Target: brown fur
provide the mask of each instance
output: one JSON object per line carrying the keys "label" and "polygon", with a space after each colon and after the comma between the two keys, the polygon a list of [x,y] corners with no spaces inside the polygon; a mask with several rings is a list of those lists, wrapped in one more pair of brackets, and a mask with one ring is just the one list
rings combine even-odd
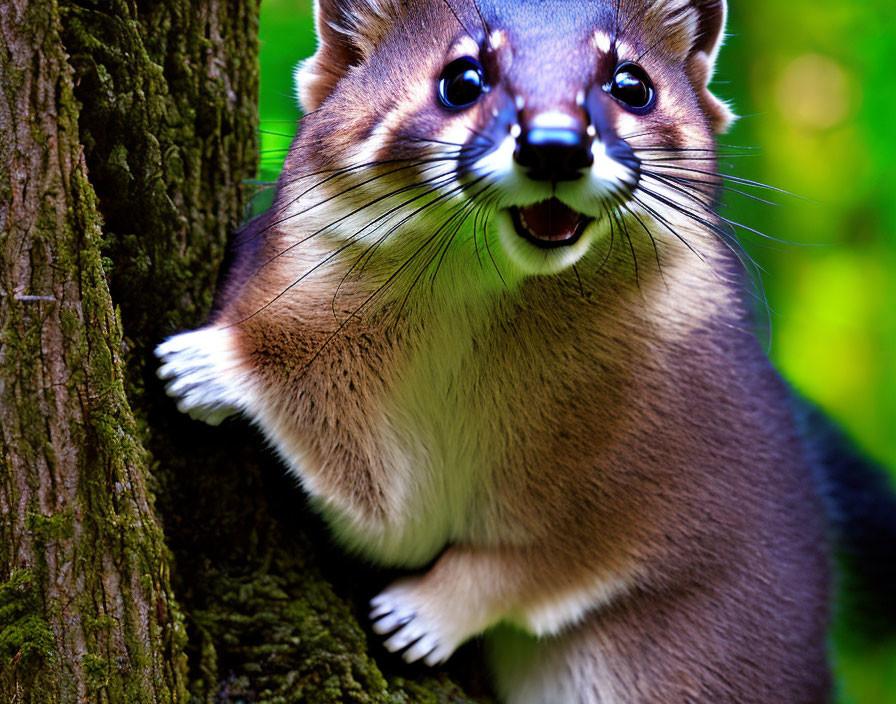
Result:
{"label": "brown fur", "polygon": [[[628,243],[603,238],[572,271],[520,279],[508,287],[481,284],[476,261],[447,253],[447,272],[414,289],[409,274],[374,298],[426,233],[426,225],[370,253],[365,242],[346,245],[324,228],[337,217],[386,188],[415,183],[416,168],[364,183],[396,166],[384,164],[323,182],[321,171],[351,165],[376,133],[376,159],[408,158],[437,148],[407,141],[408,134],[439,134],[447,123],[418,87],[431,85],[464,32],[443,2],[390,3],[364,3],[320,2],[321,48],[304,70],[303,101],[318,111],[306,118],[281,177],[274,209],[244,232],[239,255],[210,328],[227,331],[232,359],[253,400],[244,408],[275,442],[347,546],[390,564],[421,565],[441,553],[430,571],[397,584],[390,592],[453,645],[498,623],[510,623],[541,636],[522,658],[510,658],[527,638],[515,634],[495,639],[498,680],[513,702],[825,702],[829,687],[825,654],[828,570],[821,515],[783,386],[755,339],[735,255],[714,232],[670,211],[668,218],[689,247],[656,221]],[[621,37],[663,83],[657,114],[641,119],[609,106],[617,133],[653,132],[651,143],[705,146],[730,122],[730,111],[707,90],[725,11],[721,2],[624,1],[616,25],[632,28]],[[557,4],[558,36],[527,36],[532,6],[515,16],[510,3],[482,4],[506,42],[492,56],[514,91],[528,97],[527,109],[575,109],[576,87],[603,68],[590,43],[571,40],[592,33],[586,2]],[[507,89],[485,97],[482,106],[451,119],[484,128]],[[470,3],[454,3],[466,27],[481,27]],[[324,23],[345,20],[347,7],[360,16],[341,34]],[[594,15],[606,25],[617,3],[607,2]],[[708,166],[685,156],[678,163],[699,170]]]}

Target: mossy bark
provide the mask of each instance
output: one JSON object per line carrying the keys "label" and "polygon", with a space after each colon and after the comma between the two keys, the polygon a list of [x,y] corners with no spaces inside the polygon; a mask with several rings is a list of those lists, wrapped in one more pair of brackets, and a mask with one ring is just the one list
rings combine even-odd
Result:
{"label": "mossy bark", "polygon": [[0,5],[0,703],[101,702],[473,702],[455,681],[479,692],[475,653],[462,654],[451,673],[406,669],[371,643],[361,625],[366,599],[390,578],[332,550],[326,533],[305,508],[302,495],[253,433],[239,422],[214,430],[180,417],[155,378],[151,349],[168,334],[197,325],[207,314],[229,235],[242,220],[256,161],[258,0],[68,2],[64,0],[8,0]]}
{"label": "mossy bark", "polygon": [[171,702],[185,699],[184,628],[170,586],[167,552],[145,482],[148,461],[126,393],[122,330],[105,278],[101,220],[79,137],[79,107],[74,95],[75,79],[61,35],[60,8],[54,3],[17,0],[0,8],[0,221],[2,261],[0,265],[0,417],[0,462],[0,592],[4,596],[0,611],[0,702]]}

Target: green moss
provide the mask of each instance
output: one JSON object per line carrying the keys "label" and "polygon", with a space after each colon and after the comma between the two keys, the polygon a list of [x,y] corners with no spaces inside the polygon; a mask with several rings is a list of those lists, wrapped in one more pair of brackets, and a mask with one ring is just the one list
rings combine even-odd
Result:
{"label": "green moss", "polygon": [[43,600],[34,574],[26,570],[18,570],[5,582],[0,585],[0,671],[2,678],[13,677],[22,682],[33,681],[36,671],[56,658],[55,642],[52,631],[45,617]]}
{"label": "green moss", "polygon": [[29,511],[26,515],[26,528],[32,532],[34,540],[42,545],[52,541],[70,539],[74,534],[74,511],[70,507],[60,512],[49,516]]}
{"label": "green moss", "polygon": [[81,663],[87,679],[88,687],[92,690],[98,690],[106,688],[109,684],[110,676],[110,663],[105,659],[91,653],[87,653],[82,656]]}

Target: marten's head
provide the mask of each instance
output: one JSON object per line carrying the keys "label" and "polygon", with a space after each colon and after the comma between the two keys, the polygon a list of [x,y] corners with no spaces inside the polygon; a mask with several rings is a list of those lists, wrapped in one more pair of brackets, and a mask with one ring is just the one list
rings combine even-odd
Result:
{"label": "marten's head", "polygon": [[600,241],[627,224],[659,240],[683,239],[673,222],[672,211],[696,223],[710,218],[715,133],[724,132],[734,116],[708,89],[725,22],[725,0],[317,0],[318,50],[297,72],[298,91],[306,116],[280,182],[279,204],[310,216],[323,237],[372,261],[390,261],[406,269],[409,281],[448,259],[462,266],[479,261],[483,276],[509,278],[558,272],[578,262]]}

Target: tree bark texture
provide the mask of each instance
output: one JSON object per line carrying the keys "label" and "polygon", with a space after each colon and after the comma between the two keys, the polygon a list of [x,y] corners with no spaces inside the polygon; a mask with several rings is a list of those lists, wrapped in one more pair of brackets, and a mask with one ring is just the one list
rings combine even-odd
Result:
{"label": "tree bark texture", "polygon": [[[307,511],[301,494],[253,432],[237,421],[212,430],[179,415],[155,378],[151,349],[168,334],[199,324],[207,314],[228,238],[243,218],[256,165],[258,0],[68,2],[64,0],[0,0],[0,703],[327,702],[484,702],[474,648],[460,654],[452,671],[433,674],[403,666],[369,641],[360,625],[368,598],[394,575],[378,573],[330,548],[326,532]],[[481,695],[472,700],[456,682]]]}

